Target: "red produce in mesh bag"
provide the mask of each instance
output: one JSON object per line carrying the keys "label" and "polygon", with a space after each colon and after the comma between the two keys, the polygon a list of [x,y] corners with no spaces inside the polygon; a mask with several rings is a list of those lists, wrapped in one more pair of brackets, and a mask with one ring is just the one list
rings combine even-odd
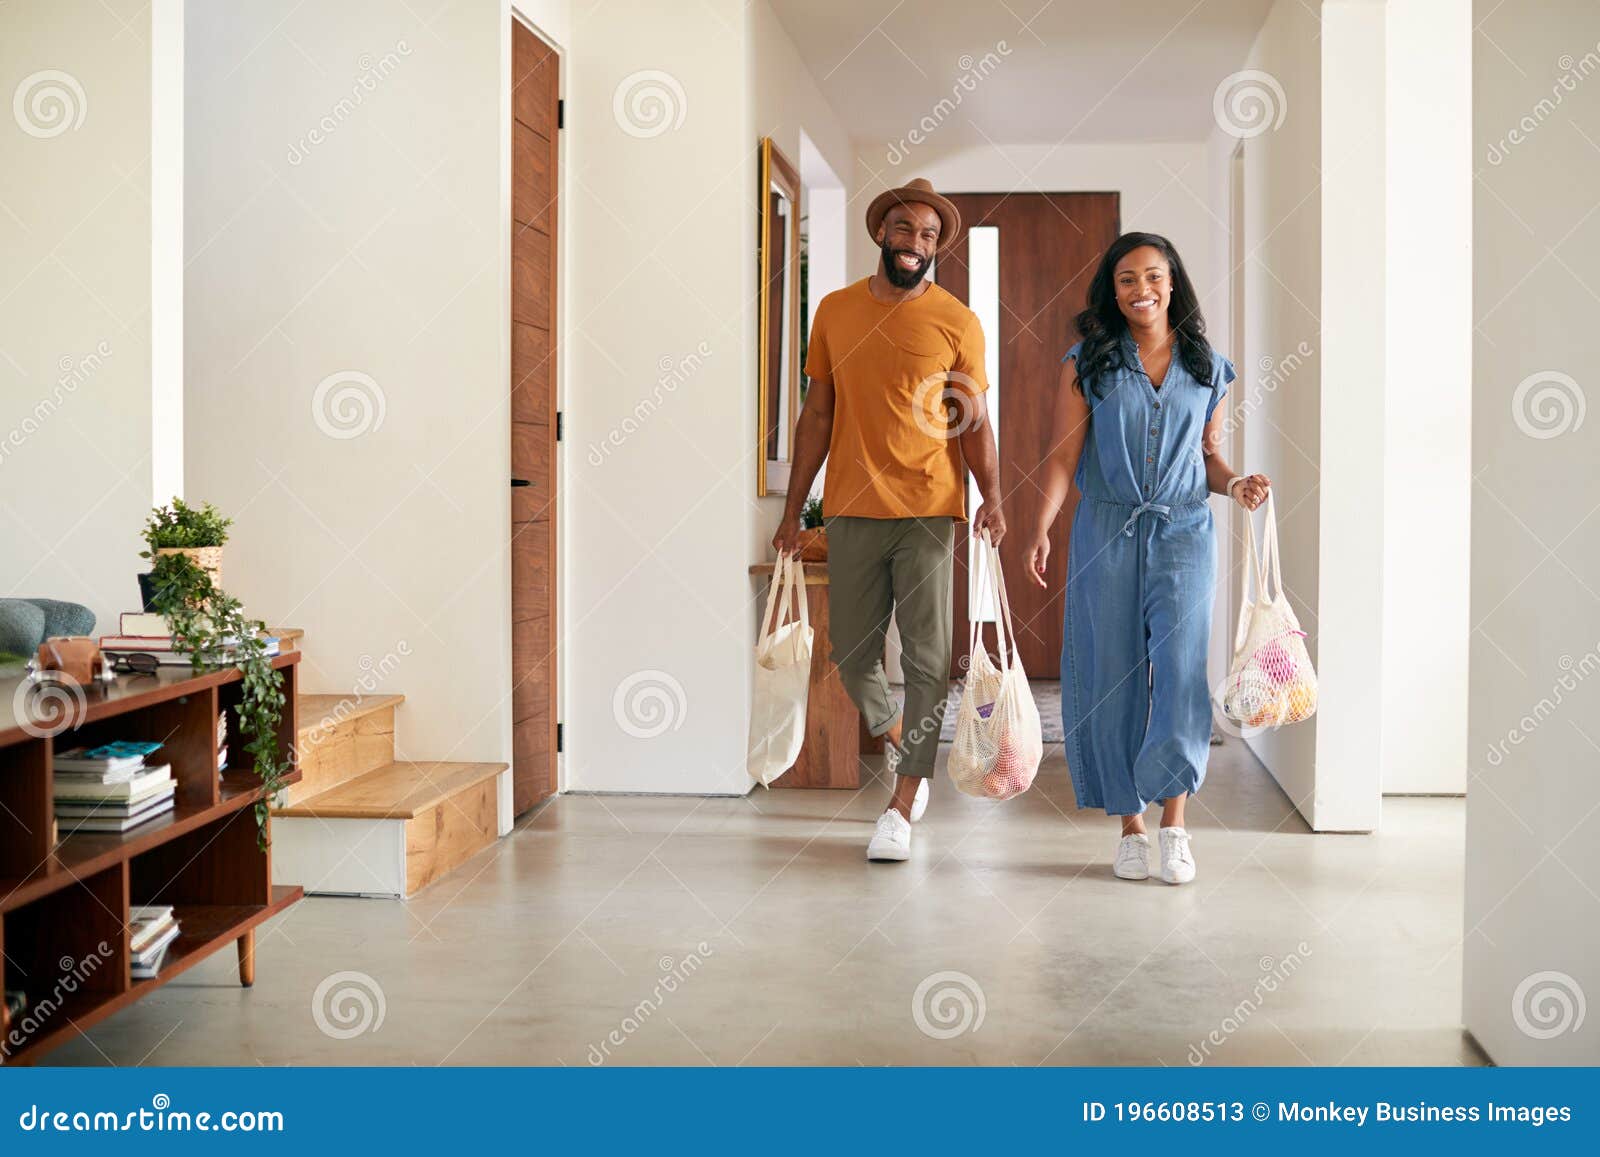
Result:
{"label": "red produce in mesh bag", "polygon": [[995,666],[981,640],[981,624],[975,621],[969,627],[969,666],[963,688],[947,770],[954,785],[965,794],[997,800],[1011,799],[1030,788],[1042,758],[1042,730],[1038,711],[1015,647],[1015,638],[997,550],[982,531],[978,565],[974,566],[973,582],[991,584],[1002,613],[997,633],[1000,667]]}

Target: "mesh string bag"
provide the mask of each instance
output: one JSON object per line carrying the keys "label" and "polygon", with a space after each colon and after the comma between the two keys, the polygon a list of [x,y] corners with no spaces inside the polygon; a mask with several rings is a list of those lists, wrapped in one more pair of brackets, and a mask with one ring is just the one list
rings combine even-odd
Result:
{"label": "mesh string bag", "polygon": [[954,786],[965,794],[995,800],[1011,799],[1031,787],[1043,755],[1042,731],[1038,709],[1019,658],[998,552],[986,531],[980,533],[980,548],[972,577],[975,584],[987,583],[995,593],[1002,614],[996,630],[1000,663],[996,666],[982,642],[982,624],[976,620],[969,623],[969,665],[964,682],[947,769]]}
{"label": "mesh string bag", "polygon": [[1271,729],[1310,718],[1316,710],[1318,695],[1317,679],[1305,645],[1305,635],[1288,601],[1282,584],[1276,519],[1272,496],[1269,490],[1261,546],[1258,552],[1252,518],[1246,516],[1243,549],[1247,575],[1253,576],[1255,596],[1252,600],[1249,577],[1242,585],[1237,633],[1229,673],[1223,688],[1222,709],[1226,717],[1246,728]]}

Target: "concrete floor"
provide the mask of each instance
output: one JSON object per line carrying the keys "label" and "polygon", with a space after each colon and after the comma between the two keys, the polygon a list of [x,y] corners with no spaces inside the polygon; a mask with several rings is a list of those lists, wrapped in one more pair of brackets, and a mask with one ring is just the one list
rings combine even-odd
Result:
{"label": "concrete floor", "polygon": [[1062,1064],[1478,1064],[1484,1059],[1459,1028],[1463,801],[1389,799],[1381,836],[1312,836],[1256,761],[1233,741],[1214,750],[1208,786],[1190,808],[1200,877],[1188,887],[1118,881],[1109,872],[1116,821],[1076,810],[1062,757],[1050,755],[1032,792],[1001,806],[960,797],[941,777],[907,865],[867,865],[862,852],[885,794],[877,782],[857,793],[760,790],[743,800],[666,797],[558,797],[524,820],[515,832],[410,903],[311,897],[262,931],[256,988],[240,990],[228,951],[45,1058],[56,1064]]}

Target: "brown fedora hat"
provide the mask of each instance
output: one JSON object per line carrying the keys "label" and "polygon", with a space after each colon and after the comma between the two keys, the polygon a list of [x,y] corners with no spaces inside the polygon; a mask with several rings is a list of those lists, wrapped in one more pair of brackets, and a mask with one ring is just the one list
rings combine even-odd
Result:
{"label": "brown fedora hat", "polygon": [[904,186],[886,190],[873,199],[866,211],[866,223],[869,233],[874,239],[887,212],[893,205],[916,203],[926,205],[937,212],[942,223],[937,249],[941,251],[954,241],[959,233],[961,222],[959,211],[950,201],[935,192],[930,182],[923,178],[916,178]]}

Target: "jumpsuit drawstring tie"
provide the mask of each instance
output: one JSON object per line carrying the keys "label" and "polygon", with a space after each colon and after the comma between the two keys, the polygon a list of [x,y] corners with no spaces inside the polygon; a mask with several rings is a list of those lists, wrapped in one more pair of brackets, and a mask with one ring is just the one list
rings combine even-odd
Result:
{"label": "jumpsuit drawstring tie", "polygon": [[1147,501],[1134,508],[1131,514],[1121,529],[1120,534],[1131,537],[1136,530],[1139,517],[1146,512],[1158,515],[1166,522],[1171,523],[1172,507]]}

